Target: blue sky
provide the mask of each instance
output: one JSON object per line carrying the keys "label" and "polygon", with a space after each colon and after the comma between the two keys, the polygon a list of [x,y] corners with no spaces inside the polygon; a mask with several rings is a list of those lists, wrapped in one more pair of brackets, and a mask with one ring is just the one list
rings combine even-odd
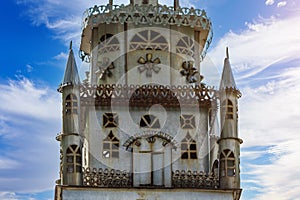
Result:
{"label": "blue sky", "polygon": [[[300,167],[298,147],[300,142],[300,105],[300,0],[294,0],[201,0],[185,1],[181,0],[181,6],[204,8],[211,18],[214,28],[214,39],[203,65],[204,69],[213,67],[220,71],[225,57],[225,47],[229,45],[231,62],[237,84],[243,95],[239,103],[240,117],[240,137],[245,141],[242,146],[241,161],[243,195],[241,199],[300,199]],[[107,3],[94,0],[74,0],[70,3],[62,0],[12,0],[0,2],[1,29],[0,34],[0,193],[0,199],[53,199],[54,181],[58,178],[59,160],[59,145],[54,136],[61,130],[61,101],[56,89],[62,79],[67,57],[69,41],[74,40],[74,52],[78,52],[82,14],[85,9],[94,5]],[[84,68],[77,56],[79,71],[83,72]],[[162,4],[171,5],[171,0],[158,0]],[[115,4],[128,3],[123,0],[114,0]]]}

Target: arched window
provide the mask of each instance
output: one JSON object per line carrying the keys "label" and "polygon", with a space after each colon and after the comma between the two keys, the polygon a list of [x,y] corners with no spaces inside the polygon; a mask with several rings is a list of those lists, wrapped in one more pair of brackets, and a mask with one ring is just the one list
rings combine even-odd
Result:
{"label": "arched window", "polygon": [[116,37],[112,34],[106,34],[102,36],[101,35],[99,42],[99,53],[102,54],[112,52],[118,51],[120,50],[120,46],[118,38]]}
{"label": "arched window", "polygon": [[130,50],[157,50],[168,51],[169,47],[168,43],[163,35],[162,35],[158,32],[151,30],[145,30],[135,34],[131,40],[129,46]]}
{"label": "arched window", "polygon": [[65,110],[66,114],[77,114],[78,112],[77,113],[78,106],[78,102],[77,98],[74,94],[71,94],[67,95],[65,102]]}
{"label": "arched window", "polygon": [[234,153],[228,149],[227,149],[223,151],[220,156],[220,160],[221,176],[235,176],[235,160]]}
{"label": "arched window", "polygon": [[119,156],[119,141],[117,137],[110,131],[109,135],[103,140],[103,149],[102,154],[104,158],[118,158]]}
{"label": "arched window", "polygon": [[159,129],[160,127],[159,119],[156,116],[148,114],[143,116],[142,117],[140,121],[140,127],[143,128],[148,128]]}
{"label": "arched window", "polygon": [[192,139],[192,138],[188,132],[186,136],[181,142],[181,159],[197,159],[197,148],[196,141]]}
{"label": "arched window", "polygon": [[74,173],[79,172],[80,174],[82,167],[82,157],[80,147],[76,145],[70,145],[67,150],[66,153],[66,158],[67,164],[66,162],[67,168],[67,172],[70,173]]}
{"label": "arched window", "polygon": [[233,105],[232,101],[228,100],[224,100],[226,101],[223,101],[222,106],[223,112],[226,113],[225,116],[226,119],[233,119]]}
{"label": "arched window", "polygon": [[219,162],[218,160],[215,160],[212,167],[212,172],[215,176],[216,175],[218,174]]}
{"label": "arched window", "polygon": [[178,42],[176,46],[176,53],[178,53],[186,55],[193,57],[194,57],[195,46],[194,45],[194,40],[191,38],[187,36],[185,36],[181,38]]}

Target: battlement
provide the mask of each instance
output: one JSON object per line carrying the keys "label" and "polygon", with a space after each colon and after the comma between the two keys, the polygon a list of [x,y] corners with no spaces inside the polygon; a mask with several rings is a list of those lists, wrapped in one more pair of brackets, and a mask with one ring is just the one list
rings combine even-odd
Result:
{"label": "battlement", "polygon": [[212,26],[210,19],[206,16],[206,10],[190,8],[182,7],[175,8],[171,6],[161,5],[154,6],[150,4],[151,5],[126,5],[128,6],[123,5],[105,5],[95,6],[90,8],[85,11],[83,19],[83,29],[87,27],[90,24],[96,26],[101,23],[107,23],[105,24],[116,23],[129,23],[153,25],[157,24],[168,25],[187,26],[194,27],[198,27],[205,30],[210,30]]}

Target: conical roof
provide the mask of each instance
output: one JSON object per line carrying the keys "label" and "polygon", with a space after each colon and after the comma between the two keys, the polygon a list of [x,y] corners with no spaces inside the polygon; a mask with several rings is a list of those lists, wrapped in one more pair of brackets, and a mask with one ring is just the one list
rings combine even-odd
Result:
{"label": "conical roof", "polygon": [[64,75],[64,77],[62,85],[70,84],[75,85],[76,85],[80,84],[80,80],[79,76],[75,59],[74,54],[72,48],[72,41],[70,44],[70,50],[68,59]]}
{"label": "conical roof", "polygon": [[229,53],[228,48],[227,46],[226,53],[226,59],[225,57],[224,63],[222,75],[220,85],[220,91],[221,89],[232,88],[236,88],[236,85],[232,71],[231,65],[229,59]]}

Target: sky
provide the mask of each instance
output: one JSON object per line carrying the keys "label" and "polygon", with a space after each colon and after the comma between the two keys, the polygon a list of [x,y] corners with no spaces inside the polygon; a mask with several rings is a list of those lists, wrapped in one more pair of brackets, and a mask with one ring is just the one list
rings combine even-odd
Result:
{"label": "sky", "polygon": [[[291,200],[300,199],[300,154],[298,150],[300,142],[300,32],[300,0],[180,0],[182,6],[205,9],[213,24],[214,37],[206,58],[203,62],[203,68],[215,67],[219,73],[222,69],[226,46],[230,51],[230,60],[237,85],[243,95],[239,102],[239,133],[244,142],[241,147],[241,172],[243,193],[242,200],[255,199]],[[80,42],[81,22],[84,10],[96,4],[107,4],[108,1],[82,0],[65,1],[59,0],[7,0],[0,3],[1,30],[0,37],[0,200],[42,200],[53,199],[55,181],[59,175],[59,144],[54,138],[61,130],[61,95],[55,91],[62,80],[67,57],[70,39],[74,44],[74,52],[78,52]],[[84,66],[76,55],[79,71],[83,74]],[[159,0],[160,4],[172,5],[172,0]],[[129,1],[115,0],[114,4],[128,3]],[[213,82],[207,84],[217,85]]]}

